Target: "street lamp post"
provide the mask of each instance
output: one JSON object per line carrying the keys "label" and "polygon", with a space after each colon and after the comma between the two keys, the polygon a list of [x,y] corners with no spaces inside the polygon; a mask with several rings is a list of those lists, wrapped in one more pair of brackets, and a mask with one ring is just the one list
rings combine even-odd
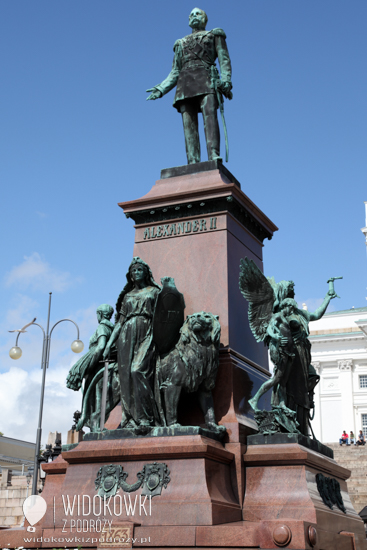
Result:
{"label": "street lamp post", "polygon": [[[49,364],[51,337],[54,328],[63,321],[69,321],[73,323],[77,329],[77,339],[72,342],[71,347],[72,351],[79,354],[84,348],[84,344],[79,338],[79,328],[77,324],[70,319],[62,319],[54,324],[50,331],[49,330],[50,321],[51,299],[52,294],[50,291],[49,296],[47,326],[46,333],[41,325],[33,321],[29,326],[33,324],[41,328],[43,335],[43,341],[41,365],[42,371],[43,369],[40,401],[39,416],[37,432],[35,453],[34,462],[34,471],[32,485],[32,495],[37,495],[37,487],[39,463],[39,457],[41,441],[43,408],[45,386],[46,370]],[[17,359],[21,357],[22,351],[18,345],[18,339],[22,331],[18,331],[18,333],[15,346],[10,350],[9,354],[12,359]]]}
{"label": "street lamp post", "polygon": [[[27,486],[26,499],[28,498],[29,487],[32,476],[32,467],[29,467],[28,470],[26,477]],[[24,527],[25,520],[25,516],[23,513],[23,518],[22,523],[20,527]]]}

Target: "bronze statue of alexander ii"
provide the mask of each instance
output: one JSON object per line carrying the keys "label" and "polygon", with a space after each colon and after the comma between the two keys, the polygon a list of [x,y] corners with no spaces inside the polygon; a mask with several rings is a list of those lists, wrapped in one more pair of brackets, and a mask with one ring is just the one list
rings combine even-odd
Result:
{"label": "bronze statue of alexander ii", "polygon": [[[152,100],[160,98],[177,85],[176,92],[173,105],[182,115],[188,164],[200,162],[200,145],[198,127],[198,112],[202,113],[203,117],[208,156],[209,160],[221,159],[220,154],[220,135],[217,114],[218,106],[221,111],[226,139],[226,150],[228,158],[228,145],[223,110],[223,96],[232,99],[231,64],[226,42],[226,36],[223,30],[218,28],[209,31],[205,30],[208,18],[205,12],[197,7],[189,15],[189,25],[192,29],[192,33],[176,41],[174,45],[174,57],[172,69],[167,78],[160,84],[147,90],[150,94],[147,99]],[[215,62],[218,57],[221,74],[219,75]]]}

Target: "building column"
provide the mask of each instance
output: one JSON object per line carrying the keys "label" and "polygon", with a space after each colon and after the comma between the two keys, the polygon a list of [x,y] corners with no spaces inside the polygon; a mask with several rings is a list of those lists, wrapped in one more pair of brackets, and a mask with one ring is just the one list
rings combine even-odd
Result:
{"label": "building column", "polygon": [[344,429],[349,434],[352,429],[354,432],[354,426],[355,424],[353,410],[353,392],[352,377],[353,363],[352,359],[338,361],[339,377],[341,396],[342,425],[340,427],[340,434]]}

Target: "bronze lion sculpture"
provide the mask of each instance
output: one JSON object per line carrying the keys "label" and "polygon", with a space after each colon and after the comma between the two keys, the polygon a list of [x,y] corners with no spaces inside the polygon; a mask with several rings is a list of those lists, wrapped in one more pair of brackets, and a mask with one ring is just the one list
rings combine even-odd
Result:
{"label": "bronze lion sculpture", "polygon": [[158,385],[163,395],[163,400],[167,425],[172,427],[179,426],[177,419],[177,410],[181,391],[192,392],[198,392],[199,402],[204,415],[206,426],[209,430],[225,434],[226,428],[217,424],[215,418],[212,391],[215,385],[219,362],[220,324],[216,315],[204,312],[200,312],[188,316],[180,330],[180,338],[175,347],[161,359],[157,369],[157,379]]}

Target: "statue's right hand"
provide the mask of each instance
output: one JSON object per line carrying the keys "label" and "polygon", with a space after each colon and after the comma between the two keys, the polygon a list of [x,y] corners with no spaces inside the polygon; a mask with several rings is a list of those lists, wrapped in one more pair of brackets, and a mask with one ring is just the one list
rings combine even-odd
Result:
{"label": "statue's right hand", "polygon": [[154,87],[155,88],[147,89],[146,92],[152,92],[147,98],[147,100],[155,100],[161,97],[162,95],[162,94],[158,89]]}
{"label": "statue's right hand", "polygon": [[107,360],[110,354],[110,346],[107,345],[103,353],[103,360]]}

